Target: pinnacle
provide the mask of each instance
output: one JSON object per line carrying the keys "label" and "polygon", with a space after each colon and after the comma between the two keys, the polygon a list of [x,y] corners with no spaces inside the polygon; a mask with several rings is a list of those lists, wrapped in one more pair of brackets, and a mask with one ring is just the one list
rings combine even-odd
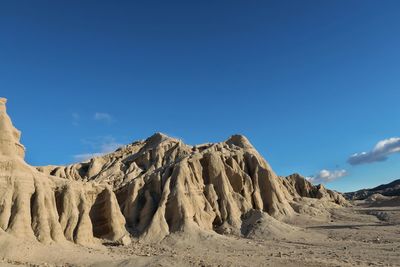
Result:
{"label": "pinnacle", "polygon": [[249,141],[244,135],[236,134],[234,135],[233,135],[225,142],[228,144],[232,144],[239,147],[244,148],[253,148],[253,147]]}
{"label": "pinnacle", "polygon": [[9,157],[24,157],[24,153],[25,151],[24,147],[20,143],[20,132],[13,126],[12,122],[7,113],[5,105],[8,99],[4,98],[0,98],[0,137],[1,141],[0,146],[0,154]]}
{"label": "pinnacle", "polygon": [[151,136],[146,139],[146,143],[160,143],[166,140],[174,140],[174,138],[170,137],[167,135],[160,132],[156,132]]}

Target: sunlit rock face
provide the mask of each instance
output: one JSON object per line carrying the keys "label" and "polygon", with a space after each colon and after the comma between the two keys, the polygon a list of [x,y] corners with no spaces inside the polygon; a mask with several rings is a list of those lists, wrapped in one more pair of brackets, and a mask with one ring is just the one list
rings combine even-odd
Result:
{"label": "sunlit rock face", "polygon": [[20,144],[20,138],[21,132],[13,126],[11,121],[6,111],[6,107],[7,99],[3,98],[0,98],[0,151],[1,155],[12,157],[24,158],[25,154],[25,150],[24,146]]}
{"label": "sunlit rock face", "polygon": [[244,135],[234,135],[220,143],[211,143],[192,146],[184,144],[181,140],[157,133],[145,140],[138,141],[123,147],[112,153],[91,159],[85,162],[66,166],[47,166],[38,168],[43,172],[71,180],[83,180],[109,184],[113,188],[126,221],[126,227],[135,236],[141,239],[154,242],[162,239],[171,233],[179,231],[215,231],[219,233],[240,234],[243,226],[255,211],[261,211],[263,219],[269,215],[281,221],[297,212],[313,214],[318,211],[314,204],[305,201],[306,198],[312,198],[319,202],[322,209],[327,205],[342,205],[346,202],[339,193],[328,190],[321,186],[315,186],[297,174],[285,178],[277,176]]}
{"label": "sunlit rock face", "polygon": [[131,236],[147,242],[158,242],[173,232],[213,231],[223,234],[244,235],[243,229],[253,229],[252,224],[259,219],[267,224],[274,224],[277,231],[285,231],[282,221],[296,213],[307,213],[311,214],[324,213],[324,208],[328,205],[345,205],[346,201],[338,193],[313,185],[297,174],[285,178],[277,176],[269,165],[244,136],[235,134],[223,142],[190,146],[177,139],[158,133],[144,140],[138,141],[120,148],[114,152],[103,156],[96,157],[85,162],[64,166],[30,167],[24,160],[24,148],[20,143],[20,132],[14,128],[6,112],[6,100],[2,98],[0,104],[0,229],[19,238],[27,238],[47,243],[68,241],[90,246],[99,243],[101,239],[127,244]]}
{"label": "sunlit rock face", "polygon": [[4,231],[18,238],[37,240],[43,243],[62,242],[69,241],[86,245],[93,245],[97,243],[99,238],[115,241],[123,238],[127,233],[125,227],[125,220],[121,212],[115,195],[110,186],[104,184],[100,185],[92,182],[86,183],[79,181],[70,181],[41,173],[24,161],[24,148],[20,143],[20,132],[13,125],[6,112],[6,99],[0,98],[0,232]]}

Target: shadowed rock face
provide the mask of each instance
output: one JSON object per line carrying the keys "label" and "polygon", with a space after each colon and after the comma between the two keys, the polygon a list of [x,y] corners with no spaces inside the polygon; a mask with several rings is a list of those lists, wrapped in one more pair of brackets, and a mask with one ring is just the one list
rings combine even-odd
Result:
{"label": "shadowed rock face", "polygon": [[[108,185],[99,185],[93,182],[85,183],[78,181],[71,181],[48,175],[39,172],[24,162],[24,147],[19,143],[20,133],[12,124],[6,112],[5,99],[0,99],[0,225],[0,231],[5,231],[17,237],[35,239],[43,243],[62,242],[67,240],[82,244],[89,245],[95,243],[94,236],[111,240],[118,240],[126,234],[124,218],[120,211],[115,195]],[[98,221],[90,216],[93,209],[100,210],[108,216],[107,220]]]}
{"label": "shadowed rock face", "polygon": [[215,231],[219,233],[242,234],[244,228],[251,229],[250,220],[254,214],[266,222],[275,222],[307,209],[301,209],[305,198],[314,198],[323,203],[346,205],[340,194],[326,189],[321,185],[316,187],[297,174],[286,178],[278,177],[267,163],[244,136],[234,135],[224,142],[189,146],[179,140],[157,133],[145,140],[135,142],[107,155],[94,158],[86,162],[65,166],[50,166],[33,168],[23,161],[23,147],[19,143],[19,133],[12,125],[5,111],[5,100],[2,100],[0,130],[1,147],[0,162],[0,228],[16,236],[29,237],[44,242],[62,241],[67,240],[82,244],[92,244],[99,238],[111,240],[126,239],[126,228],[134,236],[149,242],[157,242],[172,232],[181,231]]}

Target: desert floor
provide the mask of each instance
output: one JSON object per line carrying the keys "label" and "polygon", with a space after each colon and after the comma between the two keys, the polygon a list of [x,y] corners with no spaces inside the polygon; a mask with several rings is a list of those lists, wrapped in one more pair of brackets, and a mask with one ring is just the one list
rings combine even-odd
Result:
{"label": "desert floor", "polygon": [[300,216],[291,219],[290,223],[299,227],[294,232],[276,235],[272,232],[267,239],[261,228],[252,239],[231,236],[223,236],[213,233],[173,234],[158,244],[148,245],[135,242],[126,247],[109,245],[87,248],[75,245],[44,245],[22,241],[18,241],[4,233],[0,234],[0,266],[97,266],[101,267],[110,266],[400,266],[400,204],[398,200],[393,202],[368,204],[364,202],[354,203],[354,207],[331,210],[332,216],[329,222],[321,222]]}

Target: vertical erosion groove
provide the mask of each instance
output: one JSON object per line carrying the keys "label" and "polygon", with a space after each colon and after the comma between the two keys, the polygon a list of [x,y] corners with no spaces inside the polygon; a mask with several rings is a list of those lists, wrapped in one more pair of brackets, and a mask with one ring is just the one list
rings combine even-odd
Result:
{"label": "vertical erosion groove", "polygon": [[93,235],[98,238],[102,238],[105,237],[110,234],[111,230],[109,223],[109,219],[108,217],[109,213],[108,209],[111,208],[108,206],[107,199],[107,194],[108,194],[107,190],[103,190],[100,194],[97,195],[94,203],[90,210],[89,216],[92,223],[93,229]]}

